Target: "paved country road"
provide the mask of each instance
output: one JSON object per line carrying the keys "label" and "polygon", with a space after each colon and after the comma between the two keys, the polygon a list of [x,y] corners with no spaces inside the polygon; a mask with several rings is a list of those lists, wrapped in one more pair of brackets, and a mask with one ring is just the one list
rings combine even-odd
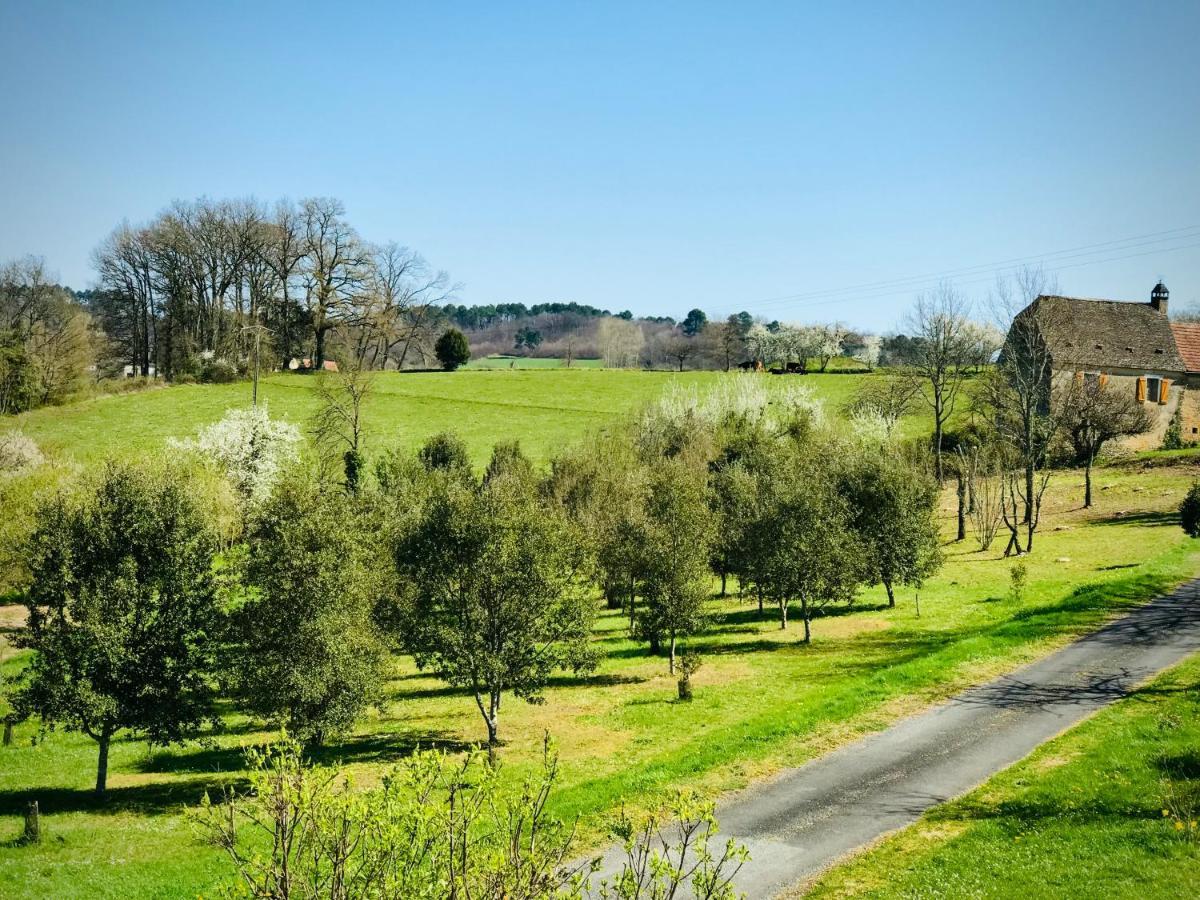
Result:
{"label": "paved country road", "polygon": [[964,793],[1098,709],[1122,697],[1150,677],[1200,649],[1200,580],[1195,580],[1054,653],[1011,674],[965,692],[932,709],[744,791],[717,809],[722,833],[746,844],[752,857],[734,883],[750,898],[769,898],[808,879],[832,863],[882,835],[912,823],[927,809]]}

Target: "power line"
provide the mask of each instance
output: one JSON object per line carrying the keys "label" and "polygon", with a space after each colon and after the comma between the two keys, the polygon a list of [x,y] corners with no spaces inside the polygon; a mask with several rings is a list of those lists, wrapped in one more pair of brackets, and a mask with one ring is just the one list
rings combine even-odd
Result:
{"label": "power line", "polygon": [[[883,298],[911,292],[915,287],[934,286],[937,282],[928,282],[908,287],[888,287],[844,297],[820,298],[799,302],[794,305],[808,307],[825,306],[835,304],[846,304],[854,301]],[[1045,271],[1053,273],[1069,269],[1152,255],[1196,248],[1200,248],[1200,241],[1171,247],[1156,248],[1139,252],[1106,257],[1065,264],[1049,268]],[[955,282],[959,287],[986,283],[994,280],[995,274]],[[1198,235],[1188,235],[1175,238],[1179,239]],[[750,309],[757,308],[751,305]]]}
{"label": "power line", "polygon": [[[824,290],[804,292],[763,299],[750,304],[751,308],[781,304],[809,305],[802,301],[830,299],[846,295],[869,296],[882,289],[894,292],[942,280],[986,273],[991,277],[998,272],[1037,262],[1054,263],[1109,252],[1120,252],[1140,247],[1200,237],[1200,224],[1193,225],[1059,250],[1046,253],[951,269],[900,278],[888,279]],[[1103,257],[1083,264],[1106,262],[1110,260]],[[1163,252],[1183,248],[1165,248]],[[1075,267],[1063,265],[1056,268]]]}

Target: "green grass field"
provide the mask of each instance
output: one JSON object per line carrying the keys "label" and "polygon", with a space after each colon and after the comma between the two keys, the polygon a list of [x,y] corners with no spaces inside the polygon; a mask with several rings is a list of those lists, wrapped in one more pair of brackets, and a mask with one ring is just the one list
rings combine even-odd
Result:
{"label": "green grass field", "polygon": [[1057,739],[961,799],[931,811],[914,826],[890,838],[856,860],[831,870],[814,887],[811,896],[822,898],[1008,897],[1109,898],[1195,898],[1200,891],[1200,734],[1200,659],[1192,659]]}
{"label": "green grass field", "polygon": [[[669,385],[695,386],[699,390],[729,376],[715,371],[675,373],[585,368],[558,368],[379,374],[365,409],[367,454],[391,448],[415,449],[431,434],[452,428],[467,442],[476,463],[485,463],[492,446],[500,440],[519,440],[526,453],[540,463],[594,429],[634,411],[661,394]],[[87,464],[112,454],[136,455],[161,449],[169,437],[190,437],[202,426],[218,420],[230,407],[250,404],[251,384],[241,382],[227,385],[186,385],[94,398],[64,407],[43,408],[8,420],[37,440],[45,450],[69,454]],[[274,417],[283,417],[303,428],[316,407],[312,376],[277,375],[260,380],[259,396]],[[844,375],[763,377],[772,390],[786,384],[804,383],[833,408],[847,399],[862,376]]]}
{"label": "green grass field", "polygon": [[[465,368],[470,370],[517,369],[535,369],[540,370],[562,368],[566,368],[565,359],[553,357],[547,358],[514,356],[514,355],[497,354],[470,360]],[[603,368],[603,360],[582,358],[573,360],[570,368]]]}
{"label": "green grass field", "polygon": [[[679,704],[665,662],[629,639],[619,614],[603,614],[595,638],[602,662],[592,675],[557,677],[540,706],[505,700],[502,757],[508,777],[516,779],[536,764],[545,730],[556,736],[562,752],[562,782],[553,802],[556,813],[581,816],[585,841],[599,841],[607,814],[622,803],[638,807],[669,787],[688,785],[716,793],[803,761],[1001,671],[1030,660],[1124,609],[1195,574],[1200,552],[1175,524],[1173,513],[1195,470],[1181,466],[1154,469],[1114,468],[1097,472],[1097,508],[1081,512],[1082,477],[1063,472],[1052,481],[1026,595],[1019,603],[1007,598],[1011,562],[962,544],[947,544],[947,565],[920,593],[920,616],[910,591],[888,610],[881,589],[864,591],[854,607],[816,620],[812,647],[738,597],[711,600],[713,629],[689,643],[706,661],[695,677],[696,701]],[[14,746],[0,750],[0,897],[121,897],[209,895],[229,872],[219,854],[197,841],[181,812],[207,789],[239,778],[242,747],[269,736],[261,724],[230,714],[225,732],[204,743],[161,750],[124,738],[113,747],[107,805],[92,799],[96,745],[78,734],[38,733],[35,722],[18,726]],[[516,438],[541,461],[595,427],[639,406],[672,383],[705,385],[719,375],[573,370],[384,375],[369,409],[369,447],[414,446],[428,433],[457,426],[481,460],[494,440]],[[143,453],[161,447],[167,435],[186,435],[248,397],[249,385],[179,387],[27,414],[20,424],[46,446],[91,462],[109,452]],[[484,736],[472,699],[416,671],[410,659],[397,656],[385,703],[350,735],[323,751],[322,758],[353,769],[359,783],[372,784],[416,744],[456,750]],[[308,381],[287,376],[270,379],[262,387],[273,412],[300,421],[313,406]],[[28,799],[41,803],[47,840],[37,847],[13,844]],[[856,376],[810,376],[804,381],[835,406],[853,390]],[[0,606],[0,628],[19,626],[21,608]],[[7,673],[22,665],[21,653],[0,646]],[[948,531],[952,512],[949,494],[942,513]]]}

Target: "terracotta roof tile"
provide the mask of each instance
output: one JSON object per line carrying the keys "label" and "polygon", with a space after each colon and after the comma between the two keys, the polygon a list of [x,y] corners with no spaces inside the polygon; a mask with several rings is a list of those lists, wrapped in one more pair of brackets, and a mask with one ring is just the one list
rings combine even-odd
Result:
{"label": "terracotta roof tile", "polygon": [[1190,323],[1172,322],[1170,326],[1176,342],[1179,353],[1185,364],[1187,373],[1200,372],[1200,323]]}

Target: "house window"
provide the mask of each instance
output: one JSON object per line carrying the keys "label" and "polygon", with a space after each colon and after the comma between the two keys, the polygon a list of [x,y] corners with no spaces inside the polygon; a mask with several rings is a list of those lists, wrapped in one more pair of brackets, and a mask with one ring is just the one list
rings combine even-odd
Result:
{"label": "house window", "polygon": [[1152,403],[1158,403],[1160,400],[1161,384],[1161,378],[1147,376],[1146,381],[1146,401]]}

